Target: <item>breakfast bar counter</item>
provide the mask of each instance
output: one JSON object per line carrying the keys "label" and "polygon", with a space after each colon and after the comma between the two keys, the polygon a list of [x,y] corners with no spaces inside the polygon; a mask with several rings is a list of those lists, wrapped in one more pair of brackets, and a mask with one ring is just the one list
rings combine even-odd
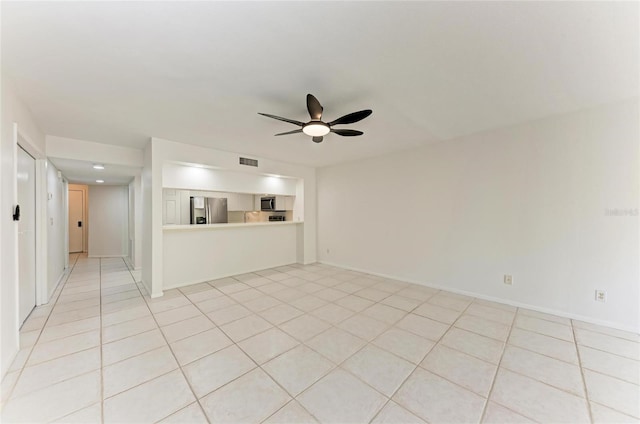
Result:
{"label": "breakfast bar counter", "polygon": [[304,236],[302,221],[287,221],[283,222],[260,222],[186,225],[163,225],[163,284],[165,290],[259,270],[295,263],[302,254]]}
{"label": "breakfast bar counter", "polygon": [[163,225],[163,231],[193,231],[217,229],[225,229],[241,227],[260,226],[270,226],[274,225],[278,226],[285,225],[291,225],[302,224],[302,221],[284,221],[280,222],[257,222],[235,223],[202,224],[182,225]]}

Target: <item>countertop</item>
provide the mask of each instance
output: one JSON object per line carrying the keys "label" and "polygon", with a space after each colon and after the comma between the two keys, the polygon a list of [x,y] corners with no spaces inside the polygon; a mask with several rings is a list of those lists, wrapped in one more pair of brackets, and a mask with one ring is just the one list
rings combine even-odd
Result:
{"label": "countertop", "polygon": [[302,221],[285,221],[283,222],[260,222],[238,223],[229,223],[207,224],[196,224],[174,225],[164,225],[162,230],[171,231],[183,231],[206,230],[214,230],[235,228],[257,226],[271,226],[292,225],[305,223]]}

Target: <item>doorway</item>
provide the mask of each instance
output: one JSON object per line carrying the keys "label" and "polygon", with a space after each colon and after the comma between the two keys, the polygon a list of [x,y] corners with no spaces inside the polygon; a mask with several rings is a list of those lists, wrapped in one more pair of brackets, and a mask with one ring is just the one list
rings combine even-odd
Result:
{"label": "doorway", "polygon": [[69,253],[80,253],[84,252],[85,232],[86,225],[85,214],[85,190],[77,190],[70,187],[68,191],[68,210],[69,248]]}
{"label": "doorway", "polygon": [[36,163],[34,158],[18,145],[17,154],[17,171],[16,175],[17,185],[18,204],[20,208],[20,217],[18,223],[18,259],[19,265],[18,269],[19,283],[19,322],[21,326],[36,305],[36,176]]}

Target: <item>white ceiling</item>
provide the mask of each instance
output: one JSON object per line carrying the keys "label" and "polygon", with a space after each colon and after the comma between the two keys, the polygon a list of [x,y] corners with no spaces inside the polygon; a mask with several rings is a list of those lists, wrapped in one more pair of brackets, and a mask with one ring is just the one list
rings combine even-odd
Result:
{"label": "white ceiling", "polygon": [[[141,148],[151,136],[286,161],[317,166],[373,156],[632,97],[639,95],[639,2],[155,2],[50,2],[2,2],[2,67],[46,134]],[[292,125],[257,115],[260,111],[307,122],[305,95],[312,92],[323,104],[327,121],[359,109],[372,108],[374,115],[361,122],[344,127],[365,131],[364,137],[346,138],[331,134],[319,145],[303,135],[272,137],[276,133],[296,129]]]}
{"label": "white ceiling", "polygon": [[57,158],[49,157],[51,161],[58,170],[62,171],[64,175],[70,183],[93,185],[97,185],[96,180],[100,179],[104,181],[104,185],[123,185],[127,184],[137,175],[141,174],[141,168],[132,166],[105,164],[105,170],[97,170],[92,168],[93,163],[85,161],[63,158]]}

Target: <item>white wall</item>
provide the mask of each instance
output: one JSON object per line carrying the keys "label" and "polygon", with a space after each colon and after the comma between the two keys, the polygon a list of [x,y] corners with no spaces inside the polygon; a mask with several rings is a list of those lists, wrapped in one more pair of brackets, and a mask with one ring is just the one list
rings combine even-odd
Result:
{"label": "white wall", "polygon": [[60,158],[71,159],[108,164],[115,164],[119,165],[141,167],[143,160],[143,152],[139,149],[111,145],[83,140],[47,135],[46,142],[47,156]]}
{"label": "white wall", "polygon": [[130,183],[128,188],[129,192],[129,240],[133,243],[133,248],[129,253],[129,259],[132,266],[136,269],[140,269],[142,265],[142,187],[141,183],[142,179],[141,175],[137,175]]}
{"label": "white wall", "polygon": [[[261,175],[265,174],[284,175],[297,179],[295,209],[304,212],[304,222],[299,233],[298,245],[301,251],[297,255],[299,263],[310,263],[316,261],[316,183],[315,169],[308,167],[259,158],[260,165],[259,169],[238,165],[239,153],[227,152],[160,139],[152,138],[145,149],[142,185],[143,189],[144,242],[142,279],[145,286],[150,292],[152,297],[161,296],[163,288],[163,269],[162,264],[163,252],[162,207],[163,170],[165,166],[177,163],[196,164],[232,171]],[[222,191],[237,191],[226,187],[218,187]],[[304,196],[300,193],[303,188]],[[303,206],[297,203],[304,202]]]}
{"label": "white wall", "polygon": [[[152,223],[154,207],[153,200],[153,184],[154,180],[153,157],[153,143],[149,142],[145,148],[141,183],[142,193],[142,282],[146,289],[149,295],[157,296],[162,294],[162,286],[158,287],[156,293],[153,293],[154,267],[153,231],[154,227]],[[161,185],[161,168],[156,178]],[[156,262],[161,252],[156,249]],[[162,189],[160,186],[160,194]]]}
{"label": "white wall", "polygon": [[89,185],[89,213],[91,218],[89,222],[89,233],[88,256],[93,257],[101,257],[128,256],[129,233],[128,228],[129,213],[128,208],[128,186],[105,186]]}
{"label": "white wall", "polygon": [[296,195],[297,178],[284,178],[273,176],[268,176],[252,173],[179,165],[166,163],[163,168],[163,187],[168,188],[209,191],[221,191],[253,194],[257,193],[279,195]]}
{"label": "white wall", "polygon": [[58,169],[49,161],[47,161],[47,216],[48,220],[47,225],[47,299],[50,299],[57,285],[60,281],[64,274],[66,258],[67,253],[65,244],[66,228],[65,222],[67,218],[65,204],[66,199],[65,186],[62,176],[58,176]]}
{"label": "white wall", "polygon": [[[639,331],[639,169],[639,114],[638,99],[448,141],[402,153],[325,168],[318,171],[318,209],[319,257],[321,261],[406,280],[501,300],[635,331]],[[595,289],[607,290],[607,303],[594,302]],[[613,209],[631,211],[629,216],[609,216],[606,211]],[[503,274],[513,274],[513,286],[503,285]]]}
{"label": "white wall", "polygon": [[28,109],[15,94],[9,81],[3,76],[1,81],[0,132],[0,185],[1,189],[0,208],[0,347],[0,377],[4,376],[18,349],[18,333],[17,250],[15,244],[17,233],[17,223],[11,219],[17,196],[15,182],[14,145],[14,133],[13,124],[17,123],[18,129],[31,145],[32,149],[40,152],[39,158],[43,158],[45,149],[44,137]]}

